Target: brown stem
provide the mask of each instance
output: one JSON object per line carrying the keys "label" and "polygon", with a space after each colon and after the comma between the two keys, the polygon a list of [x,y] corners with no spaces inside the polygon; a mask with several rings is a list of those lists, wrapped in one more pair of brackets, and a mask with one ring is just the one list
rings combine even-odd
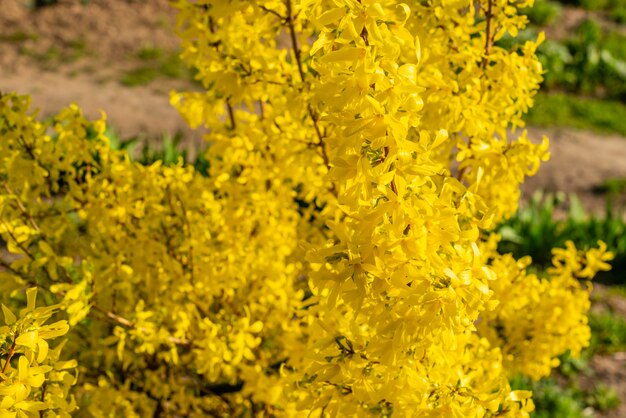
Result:
{"label": "brown stem", "polygon": [[27,143],[25,138],[21,134],[19,138],[21,143],[21,144],[26,151],[31,160],[46,172],[45,180],[48,185],[50,192],[52,193],[54,186],[50,176],[50,170],[37,158],[35,154],[32,146]]}
{"label": "brown stem", "polygon": [[[191,243],[192,240],[192,235],[191,228],[186,209],[183,202],[178,195],[176,196],[181,208],[185,226],[186,226],[188,238]],[[190,242],[189,246],[188,255],[189,260],[188,262],[190,273],[190,279],[192,286],[195,282],[194,267],[194,247]]]}
{"label": "brown stem", "polygon": [[[301,61],[301,52],[298,46],[292,10],[291,0],[286,0],[287,14],[286,20],[289,30],[292,47],[300,78],[303,83],[305,80],[305,75]],[[330,163],[326,148],[323,134],[318,124],[318,116],[315,112],[310,104],[308,104],[307,109],[309,116],[313,123],[316,134],[318,138],[318,145],[321,149],[321,153],[325,166],[330,170]]]}
{"label": "brown stem", "polygon": [[9,225],[3,220],[5,219],[0,219],[1,222],[5,225],[6,231],[19,248],[24,252],[24,254],[28,256],[31,260],[35,260],[35,258],[29,250],[23,244],[18,241],[13,233],[10,229]]}
{"label": "brown stem", "polygon": [[287,22],[289,29],[292,46],[301,81],[304,82],[305,76],[302,65],[301,60],[301,52],[298,46],[293,17],[292,10],[291,0],[286,0],[287,14]]}
{"label": "brown stem", "polygon": [[[5,374],[7,370],[11,360],[14,354],[15,354],[16,342],[16,341],[18,337],[17,333],[14,337],[11,347],[9,349],[7,359],[2,369],[2,374]],[[1,376],[0,378],[0,382],[1,384],[4,380]]]}
{"label": "brown stem", "polygon": [[227,108],[230,122],[231,128],[233,131],[236,129],[236,123],[234,113],[234,111],[231,104],[230,105],[230,100],[227,100],[226,103]]}
{"label": "brown stem", "polygon": [[18,206],[23,215],[26,216],[29,221],[29,222],[34,229],[39,233],[40,233],[40,229],[31,215],[27,210],[18,196],[17,196],[6,182],[3,182],[3,186],[7,192],[11,195],[14,195]]}
{"label": "brown stem", "polygon": [[286,18],[279,13],[274,10],[268,8],[263,5],[259,5],[258,7],[265,12],[273,15],[280,19],[282,21],[286,20]]}
{"label": "brown stem", "polygon": [[[126,328],[132,329],[136,329],[142,332],[143,328],[137,328],[135,323],[115,313],[104,309],[96,305],[92,305],[93,309],[103,314],[107,318],[113,322],[118,324]],[[191,345],[191,341],[171,336],[169,336],[168,341],[174,344],[183,346],[187,346]]]}
{"label": "brown stem", "polygon": [[265,120],[265,103],[261,100],[258,101],[259,105],[260,118],[262,121]]}
{"label": "brown stem", "polygon": [[458,171],[457,178],[460,181],[462,181],[467,171],[468,167],[469,166],[466,166],[464,167]]}
{"label": "brown stem", "polygon": [[486,21],[486,37],[484,51],[484,55],[483,59],[482,64],[483,69],[485,69],[488,63],[488,56],[491,52],[492,45],[493,43],[492,30],[493,6],[493,0],[487,0],[488,2],[487,9],[485,13]]}
{"label": "brown stem", "polygon": [[[126,328],[136,329],[136,325],[135,323],[115,313],[102,308],[95,304],[91,306],[92,309],[101,313],[109,320]],[[41,288],[55,295],[59,295],[63,296],[65,292],[52,292],[49,288],[38,283],[32,280],[26,275],[14,269],[4,260],[0,259],[0,266],[23,279],[29,285]],[[167,340],[177,345],[186,346],[192,345],[189,340],[170,336]],[[7,366],[6,363],[2,372],[3,374]],[[9,350],[10,355],[9,358],[13,355]]]}
{"label": "brown stem", "polygon": [[[42,386],[41,401],[42,402],[44,402],[46,391],[47,386],[45,380]],[[40,418],[43,418],[44,416],[44,410],[40,410],[39,413]]]}

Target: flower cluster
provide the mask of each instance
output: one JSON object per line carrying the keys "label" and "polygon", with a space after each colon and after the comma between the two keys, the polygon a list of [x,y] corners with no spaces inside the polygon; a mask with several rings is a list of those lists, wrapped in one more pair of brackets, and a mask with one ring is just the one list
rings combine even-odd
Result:
{"label": "flower cluster", "polygon": [[[541,81],[541,66],[534,54],[541,38],[506,51],[495,44],[506,32],[514,37],[526,21],[516,10],[532,3],[485,0],[478,3],[453,0],[410,1],[374,0],[177,0],[175,4],[184,60],[194,68],[206,92],[173,92],[170,99],[190,125],[208,127],[207,178],[183,164],[142,166],[108,145],[104,120],[87,121],[75,105],[45,123],[29,112],[29,99],[11,94],[0,96],[0,233],[8,251],[1,257],[2,303],[18,307],[24,287],[39,287],[48,307],[35,309],[32,289],[19,321],[4,307],[7,328],[0,328],[0,414],[70,414],[76,409],[89,416],[328,416],[525,417],[533,408],[530,392],[510,390],[509,378],[517,372],[536,378],[547,375],[565,350],[578,353],[588,342],[589,279],[612,258],[605,246],[582,253],[571,246],[554,251],[554,267],[542,275],[527,273],[530,260],[498,254],[493,226],[516,210],[520,184],[548,158],[547,140],[537,144],[516,131]],[[65,341],[47,354],[47,340],[66,334]],[[49,327],[42,323],[53,315],[59,320]]]}

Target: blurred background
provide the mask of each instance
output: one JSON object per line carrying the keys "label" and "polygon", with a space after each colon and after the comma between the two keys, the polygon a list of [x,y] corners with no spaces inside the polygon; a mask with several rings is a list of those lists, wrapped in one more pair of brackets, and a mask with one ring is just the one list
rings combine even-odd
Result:
{"label": "blurred background", "polygon": [[[550,263],[550,249],[572,239],[580,248],[594,246],[601,238],[615,254],[612,271],[595,278],[590,324],[593,333],[591,344],[579,360],[565,355],[552,376],[537,383],[515,376],[513,386],[535,391],[536,417],[626,417],[626,10],[626,0],[537,0],[534,7],[524,10],[531,24],[517,39],[504,38],[498,43],[509,48],[544,31],[547,39],[537,51],[546,73],[543,86],[527,119],[530,136],[539,139],[545,134],[550,138],[552,157],[524,186],[519,213],[497,228],[502,236],[501,250],[520,256],[532,255],[538,274]],[[203,131],[191,131],[169,104],[170,89],[199,90],[192,73],[178,58],[178,41],[174,34],[174,14],[167,0],[0,0],[0,90],[30,94],[44,117],[75,101],[89,117],[98,118],[104,109],[110,126],[108,135],[114,147],[128,149],[142,164],[162,160],[169,165],[182,157],[206,175],[207,163],[200,155]]]}

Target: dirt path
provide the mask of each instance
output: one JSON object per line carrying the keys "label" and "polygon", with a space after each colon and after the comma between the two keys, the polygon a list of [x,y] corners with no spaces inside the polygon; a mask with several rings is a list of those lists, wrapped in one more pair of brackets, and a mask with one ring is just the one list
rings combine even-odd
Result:
{"label": "dirt path", "polygon": [[[606,195],[597,191],[607,179],[626,179],[626,139],[616,135],[605,135],[565,128],[538,128],[530,127],[529,134],[532,138],[539,139],[546,134],[550,140],[551,159],[543,164],[536,176],[528,178],[522,188],[525,198],[530,197],[534,191],[539,189],[549,192],[575,193],[581,201],[586,209],[597,214],[603,214],[606,203]],[[624,198],[618,198],[615,203],[620,207],[624,205]]]}
{"label": "dirt path", "polygon": [[32,96],[33,106],[41,109],[41,114],[45,116],[52,115],[71,103],[77,103],[89,118],[99,118],[103,110],[106,114],[108,122],[122,138],[137,136],[158,137],[165,133],[170,134],[181,132],[187,140],[196,143],[201,140],[202,134],[189,128],[177,111],[169,103],[169,94],[167,90],[158,86],[139,86],[131,88],[125,87],[115,81],[99,82],[89,75],[79,75],[71,78],[64,74],[51,72],[30,67],[14,72],[0,70],[0,91],[14,91]]}
{"label": "dirt path", "polygon": [[[26,0],[0,0],[0,91],[14,91],[33,96],[33,106],[39,108],[44,116],[53,114],[71,103],[77,103],[89,118],[99,118],[102,111],[106,112],[109,123],[122,138],[140,136],[148,139],[168,134],[182,133],[186,143],[201,143],[202,132],[190,130],[176,110],[169,105],[169,93],[172,89],[189,90],[198,88],[188,78],[175,79],[159,76],[157,67],[162,63],[142,57],[142,53],[166,57],[177,57],[179,40],[174,33],[175,11],[166,0],[133,1],[129,0],[58,0],[57,4],[33,11],[25,7]],[[129,87],[120,83],[127,74],[136,69],[157,72],[155,80],[148,84]]]}

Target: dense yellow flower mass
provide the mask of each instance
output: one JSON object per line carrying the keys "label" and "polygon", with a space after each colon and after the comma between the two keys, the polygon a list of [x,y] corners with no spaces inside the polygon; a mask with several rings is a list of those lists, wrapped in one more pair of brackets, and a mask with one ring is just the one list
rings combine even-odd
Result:
{"label": "dense yellow flower mass", "polygon": [[109,417],[180,416],[336,416],[463,417],[527,416],[533,408],[530,392],[512,391],[507,380],[518,372],[536,379],[547,375],[567,349],[576,355],[588,342],[589,280],[611,257],[604,246],[582,253],[571,245],[554,251],[554,267],[540,276],[525,271],[531,261],[497,253],[493,226],[516,210],[520,183],[548,157],[546,140],[537,145],[517,131],[541,80],[541,67],[534,54],[540,39],[506,51],[495,44],[507,33],[514,37],[526,22],[516,11],[532,2],[485,1],[297,0],[242,1],[177,0],[178,26],[185,61],[195,68],[206,92],[173,93],[171,100],[191,126],[208,126],[210,174],[205,178],[184,164],[143,166],[109,147],[104,120],[90,122],[72,105],[50,121],[39,122],[27,98],[8,93],[0,97],[0,233],[8,251],[1,259],[0,286],[5,326],[0,327],[0,417],[77,416]]}

